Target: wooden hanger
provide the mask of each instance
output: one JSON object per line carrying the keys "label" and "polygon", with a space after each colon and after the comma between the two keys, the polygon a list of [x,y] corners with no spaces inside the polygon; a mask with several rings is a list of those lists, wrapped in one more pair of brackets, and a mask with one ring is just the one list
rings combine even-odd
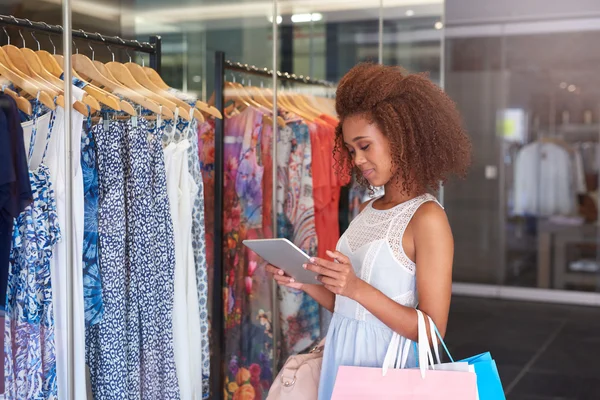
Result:
{"label": "wooden hanger", "polygon": [[38,85],[50,94],[55,97],[60,94],[58,89],[49,83],[44,81],[31,71],[27,61],[18,47],[11,45],[6,45],[1,47],[4,54],[4,60],[11,69],[23,77],[34,81],[38,83]]}
{"label": "wooden hanger", "polygon": [[147,75],[142,66],[132,62],[129,62],[124,64],[136,81],[148,90],[157,94],[172,102],[184,112],[179,114],[184,120],[191,121],[193,117],[202,122],[204,122],[204,118],[199,110],[195,109],[194,108],[193,115],[190,115],[190,110],[192,110],[192,106],[177,98],[171,94],[154,84]]}
{"label": "wooden hanger", "polygon": [[[247,87],[248,91],[255,101],[260,104],[267,109],[272,113],[273,106],[272,101],[269,101],[263,94],[261,89],[253,86]],[[281,116],[277,115],[277,122],[279,127],[284,128],[286,125],[285,120]]]}
{"label": "wooden hanger", "polygon": [[177,108],[176,104],[157,94],[156,94],[145,88],[133,77],[127,68],[121,63],[113,61],[104,64],[106,67],[117,80],[126,87],[152,100],[162,106],[163,115],[167,116],[169,120],[174,117],[174,113]]}
{"label": "wooden hanger", "polygon": [[[91,96],[99,102],[114,110],[119,111],[121,110],[120,103],[120,99],[116,96],[109,93],[99,88],[92,84],[88,84],[83,89],[87,94]],[[48,52],[43,50],[39,50],[35,53],[47,72],[56,78],[60,78],[64,72],[62,67],[54,57]],[[74,77],[81,79],[73,69],[72,73]],[[84,103],[89,104],[84,99]]]}
{"label": "wooden hanger", "polygon": [[15,100],[18,108],[23,112],[28,115],[32,115],[32,107],[30,101],[20,96],[15,92],[8,87],[11,85],[11,82],[4,78],[0,76],[0,84],[3,88],[3,92]]}
{"label": "wooden hanger", "polygon": [[[32,50],[27,48],[20,49],[20,51],[27,63],[32,74],[59,89],[59,91],[64,97],[64,91],[62,88],[64,84],[64,81],[52,75],[45,69],[36,53]],[[81,114],[85,116],[89,115],[88,105],[93,111],[98,111],[101,107],[97,100],[85,93],[82,101],[75,101],[73,104],[73,108]]]}
{"label": "wooden hanger", "polygon": [[164,81],[158,72],[153,69],[154,68],[147,67],[143,66],[145,67],[142,67],[144,71],[151,81],[158,87],[166,91],[170,89],[170,88]]}
{"label": "wooden hanger", "polygon": [[21,89],[30,96],[35,99],[39,96],[39,101],[51,110],[55,110],[56,106],[51,95],[46,92],[40,85],[30,79],[28,79],[12,69],[7,65],[9,61],[3,49],[0,46],[0,74],[5,78]]}
{"label": "wooden hanger", "polygon": [[[94,62],[86,56],[82,54],[72,54],[73,68],[84,77],[90,80],[95,84],[106,88],[113,93],[122,96],[155,113],[161,113],[161,107],[155,102],[146,98],[138,93],[123,86],[119,83],[108,78],[104,74],[99,71]],[[162,115],[168,119],[174,117],[170,111],[163,108]],[[120,105],[123,110],[129,113],[136,110],[129,110],[125,102],[121,101]]]}
{"label": "wooden hanger", "polygon": [[289,99],[284,91],[279,91],[277,98],[278,106],[283,106],[287,110],[295,114],[308,121],[313,122],[313,118],[295,105],[289,101]]}
{"label": "wooden hanger", "polygon": [[[167,91],[171,89],[164,81],[158,73],[153,69],[149,67],[143,67],[143,69],[146,74],[153,83],[159,88],[163,90]],[[219,119],[222,119],[223,117],[219,110],[212,106],[200,100],[197,100],[194,107],[200,111]],[[194,116],[199,119],[196,113],[194,111]]]}

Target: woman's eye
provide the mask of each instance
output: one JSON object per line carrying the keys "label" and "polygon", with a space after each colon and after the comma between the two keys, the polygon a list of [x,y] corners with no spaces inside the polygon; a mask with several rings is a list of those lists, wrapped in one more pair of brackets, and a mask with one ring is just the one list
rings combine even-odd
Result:
{"label": "woman's eye", "polygon": [[365,145],[367,146],[361,147],[361,150],[364,151],[368,149],[370,145]]}

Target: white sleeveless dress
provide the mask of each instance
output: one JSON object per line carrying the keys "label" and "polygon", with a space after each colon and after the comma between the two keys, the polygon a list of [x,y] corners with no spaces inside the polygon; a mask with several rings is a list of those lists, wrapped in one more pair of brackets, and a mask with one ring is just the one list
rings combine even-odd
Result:
{"label": "white sleeveless dress", "polygon": [[[349,257],[357,276],[379,290],[394,301],[405,306],[415,308],[418,303],[415,272],[416,265],[405,254],[402,245],[403,234],[414,214],[421,205],[430,201],[437,202],[436,198],[428,193],[398,205],[388,210],[377,210],[372,207],[372,200],[350,225],[338,242],[337,250]],[[400,338],[400,343],[390,346],[394,332],[358,303],[346,297],[336,296],[335,311],[326,340],[319,390],[319,400],[329,400],[332,394],[339,366],[382,367],[388,350],[395,352],[405,347],[405,338]],[[413,347],[408,347],[408,367],[417,366]]]}

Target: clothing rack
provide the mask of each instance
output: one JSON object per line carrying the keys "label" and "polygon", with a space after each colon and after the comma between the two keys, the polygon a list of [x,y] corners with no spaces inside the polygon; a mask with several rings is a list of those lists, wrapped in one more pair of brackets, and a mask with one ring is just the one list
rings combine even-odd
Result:
{"label": "clothing rack", "polygon": [[[150,55],[150,67],[161,74],[161,36],[151,36],[149,42],[140,42],[136,40],[129,40],[113,36],[106,36],[99,33],[92,33],[81,30],[71,30],[71,0],[62,0],[62,12],[64,27],[57,25],[51,25],[44,22],[34,22],[27,19],[20,19],[13,16],[0,15],[0,27],[14,27],[23,30],[61,36],[63,41],[63,49],[65,57],[64,63],[65,81],[71,80],[71,65],[72,43],[73,38],[81,39],[88,42],[93,42],[145,53]],[[72,288],[68,292],[68,306],[69,320],[68,325],[69,347],[66,356],[68,360],[67,364],[68,373],[70,377],[65,398],[73,399],[75,388],[73,380],[74,351],[71,328],[73,323],[72,275],[67,275],[67,287]],[[65,147],[67,154],[71,153],[72,144],[71,139],[71,122],[72,110],[68,106],[64,111],[65,133]],[[67,173],[65,177],[66,197],[66,210],[72,210],[71,202],[72,196],[71,174]],[[63,229],[63,239],[67,244],[67,264],[71,266],[73,254],[69,240],[73,236],[69,229]],[[65,171],[70,170],[73,159],[69,156],[63,160]],[[64,91],[65,98],[71,98],[71,85],[66,85]],[[71,213],[67,213],[66,227],[72,227]],[[69,269],[68,274],[73,274]]]}
{"label": "clothing rack", "polygon": [[[296,83],[300,83],[317,86],[331,87],[335,87],[334,83],[328,81],[315,79],[301,75],[299,76],[285,72],[276,71],[277,79],[288,82]],[[267,77],[273,77],[273,71],[266,68],[260,69],[252,65],[237,63],[227,60],[225,60],[225,69],[230,71],[243,72],[241,73]]]}
{"label": "clothing rack", "polygon": [[[211,390],[213,399],[222,399],[225,379],[224,361],[225,347],[224,316],[223,317],[224,303],[222,288],[224,283],[223,264],[223,218],[224,158],[224,147],[225,125],[226,118],[215,120],[215,144],[214,191],[215,195],[214,248],[213,298],[212,317],[212,345],[213,351],[211,357]],[[225,117],[224,104],[225,71],[233,71],[268,78],[274,78],[273,70],[261,69],[247,64],[235,63],[226,59],[224,52],[218,50],[215,54],[215,106]],[[335,84],[327,81],[275,71],[276,79],[289,82],[333,88]],[[279,318],[274,302],[272,321],[274,340],[274,364],[277,365]],[[273,131],[272,159],[276,160],[277,129],[275,117]],[[275,197],[273,201],[273,234],[277,236],[277,210]],[[273,195],[276,196],[277,168],[273,168],[273,178],[274,185]],[[277,91],[274,87],[274,112],[276,112],[276,101]]]}
{"label": "clothing rack", "polygon": [[[150,66],[160,74],[161,72],[161,36],[150,36],[149,42],[140,42],[136,40],[123,39],[119,37],[103,35],[97,32],[93,33],[87,32],[81,30],[72,30],[72,37],[95,43],[123,48],[139,52],[150,54]],[[56,35],[63,35],[64,31],[63,27],[59,25],[51,25],[44,22],[38,22],[17,18],[13,16],[0,15],[0,26],[12,26],[20,29],[46,33]]]}

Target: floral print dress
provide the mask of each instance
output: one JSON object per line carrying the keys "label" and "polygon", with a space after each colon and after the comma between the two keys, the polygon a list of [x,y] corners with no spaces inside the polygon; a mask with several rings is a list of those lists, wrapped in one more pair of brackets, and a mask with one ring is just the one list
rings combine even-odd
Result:
{"label": "floral print dress", "polygon": [[[286,121],[286,127],[280,130],[277,145],[277,199],[278,237],[287,238],[308,254],[317,256],[317,238],[315,222],[312,175],[312,155],[309,128],[303,121],[292,114],[284,114]],[[280,360],[283,362],[289,355],[301,352],[312,346],[320,338],[320,311],[318,303],[302,291],[279,286],[280,312],[282,327],[283,346]]]}
{"label": "floral print dress", "polygon": [[[265,397],[272,381],[273,340],[271,306],[271,281],[260,264],[262,260],[243,246],[242,240],[268,237],[272,234],[271,226],[264,226],[264,211],[270,209],[271,198],[264,196],[265,189],[263,177],[265,160],[270,157],[270,150],[262,144],[269,137],[263,137],[263,113],[249,107],[239,114],[227,119],[225,126],[224,211],[223,265],[226,284],[223,289],[225,301],[225,358],[227,373],[224,395],[226,399],[261,399]],[[205,198],[208,204],[214,204],[214,123],[208,122],[200,125],[199,154],[204,180]],[[206,214],[206,227],[210,276],[214,258],[212,252],[214,216]]]}
{"label": "floral print dress", "polygon": [[[51,118],[46,145],[41,162],[37,169],[28,171],[33,195],[33,202],[15,220],[9,264],[9,273],[6,304],[4,342],[5,364],[5,398],[17,400],[28,399],[57,399],[56,357],[54,337],[55,331],[50,266],[54,246],[60,238],[60,231],[53,188],[50,178],[50,172],[44,161],[55,117],[54,113]],[[30,142],[29,159],[33,156],[39,110],[35,110],[34,128]]]}

